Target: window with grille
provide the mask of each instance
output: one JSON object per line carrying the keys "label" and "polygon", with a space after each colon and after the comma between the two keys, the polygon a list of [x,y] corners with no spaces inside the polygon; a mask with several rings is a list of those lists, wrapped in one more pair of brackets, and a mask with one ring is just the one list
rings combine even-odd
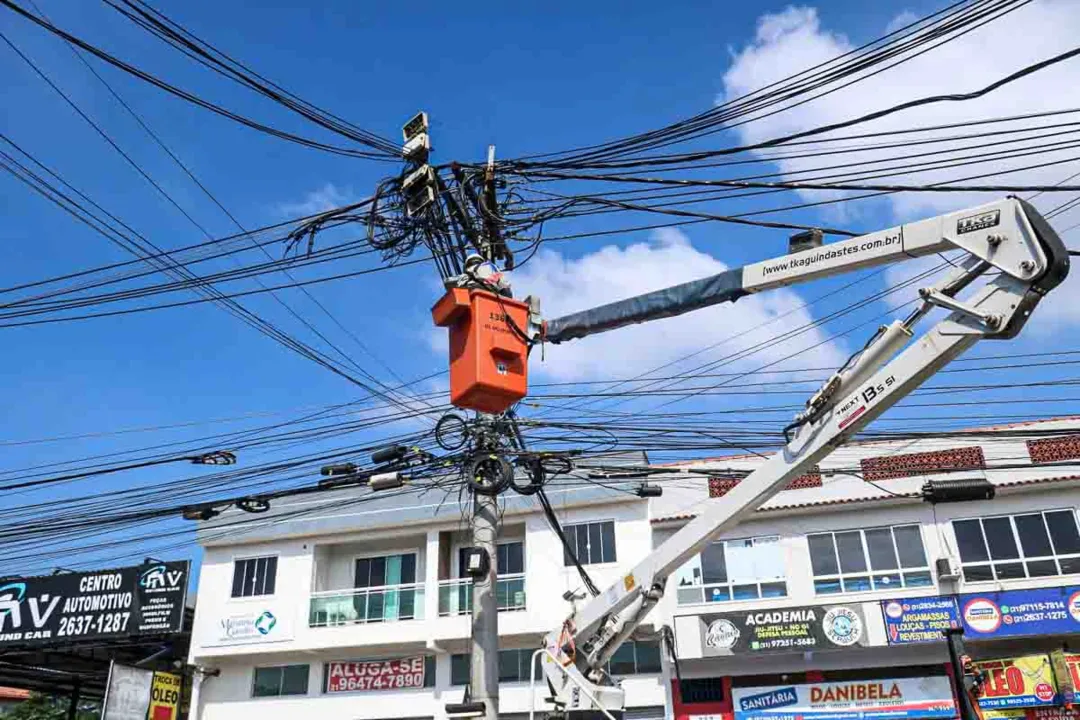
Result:
{"label": "window with grille", "polygon": [[271,697],[293,695],[306,695],[308,691],[309,666],[305,664],[270,667],[258,667],[254,669],[252,697]]}
{"label": "window with grille", "polygon": [[952,521],[960,557],[964,580],[970,582],[1053,576],[1080,573],[1080,535],[1074,510],[1052,510],[1040,512]]}
{"label": "window with grille", "polygon": [[[616,562],[616,555],[614,529],[614,521],[604,521],[600,522],[568,525],[563,527],[563,531],[569,545],[574,548],[578,561],[583,565],[588,564],[611,563]],[[574,564],[569,552],[564,547],[564,565],[569,567]]]}
{"label": "window with grille", "polygon": [[787,596],[785,561],[778,536],[768,536],[746,539],[718,541],[710,544],[700,555],[690,560],[675,573],[677,603],[684,604],[777,597]]}
{"label": "window with grille", "polygon": [[814,579],[815,593],[822,594],[847,593],[933,586],[933,582],[918,525],[898,526],[811,534],[807,536]]}
{"label": "window with grille", "polygon": [[249,597],[275,594],[277,556],[272,556],[235,560],[231,596],[235,598],[242,597]]}

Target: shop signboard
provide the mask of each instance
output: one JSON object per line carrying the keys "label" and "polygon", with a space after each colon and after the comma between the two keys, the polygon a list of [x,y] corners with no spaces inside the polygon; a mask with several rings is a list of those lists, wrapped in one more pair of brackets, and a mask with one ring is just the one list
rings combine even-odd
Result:
{"label": "shop signboard", "polygon": [[149,711],[147,715],[147,720],[177,720],[182,684],[181,675],[166,672],[154,672],[150,700]]}
{"label": "shop signboard", "polygon": [[425,675],[425,660],[423,656],[381,661],[337,662],[328,663],[326,673],[327,680],[326,693],[332,693],[383,690],[424,687]]}
{"label": "shop signboard", "polygon": [[949,679],[945,676],[817,683],[781,686],[732,688],[734,720],[789,720],[794,717],[803,720],[895,720],[905,718],[954,718],[957,712]]}
{"label": "shop signboard", "polygon": [[188,561],[147,564],[106,570],[6,579],[0,582],[0,648],[15,646],[34,646],[125,638],[140,635],[160,635],[178,632],[182,625],[189,569]]}
{"label": "shop signboard", "polygon": [[884,600],[881,604],[888,642],[891,645],[944,641],[943,630],[960,626],[960,617],[955,596],[927,596],[920,597]]}
{"label": "shop signboard", "polygon": [[960,595],[958,601],[966,639],[975,640],[990,638],[1037,635],[1067,634],[1080,632],[1080,586],[1061,587],[1003,591]]}
{"label": "shop signboard", "polygon": [[804,606],[765,610],[759,609],[719,614],[704,614],[699,617],[703,653],[705,657],[776,652],[799,652],[823,650],[835,650],[869,645],[866,620],[860,602],[848,605]]}
{"label": "shop signboard", "polygon": [[1057,693],[1051,663],[1047,654],[979,661],[975,663],[976,669],[988,673],[978,703],[986,718],[1000,717],[994,712],[1002,709],[1052,705],[1057,701]]}
{"label": "shop signboard", "polygon": [[292,640],[293,630],[288,614],[271,605],[263,603],[227,608],[227,614],[219,618],[211,632],[202,644],[206,646],[213,646],[258,643],[268,643]]}

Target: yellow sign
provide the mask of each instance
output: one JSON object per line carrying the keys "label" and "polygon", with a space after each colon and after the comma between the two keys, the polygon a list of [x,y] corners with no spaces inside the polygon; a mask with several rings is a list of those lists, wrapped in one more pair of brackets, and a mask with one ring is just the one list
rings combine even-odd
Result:
{"label": "yellow sign", "polygon": [[1053,705],[1058,697],[1050,660],[1047,655],[1032,655],[1022,657],[991,660],[975,662],[976,669],[988,673],[978,701],[985,720],[1000,720],[1025,716],[1023,708]]}
{"label": "yellow sign", "polygon": [[153,679],[150,704],[147,716],[148,720],[176,720],[180,703],[181,683],[181,676],[177,674],[164,672],[155,672]]}

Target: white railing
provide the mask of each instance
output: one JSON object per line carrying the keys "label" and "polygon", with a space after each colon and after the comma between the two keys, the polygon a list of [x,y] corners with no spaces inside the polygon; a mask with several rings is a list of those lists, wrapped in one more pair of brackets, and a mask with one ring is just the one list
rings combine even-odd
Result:
{"label": "white railing", "polygon": [[[439,594],[438,612],[441,617],[470,614],[472,607],[472,578],[457,579],[440,581],[438,590]],[[526,609],[525,582],[525,574],[499,575],[496,584],[496,602],[499,611],[517,611]]]}
{"label": "white railing", "polygon": [[309,627],[324,627],[359,623],[390,622],[423,618],[424,604],[424,583],[422,583],[312,592],[310,600]]}

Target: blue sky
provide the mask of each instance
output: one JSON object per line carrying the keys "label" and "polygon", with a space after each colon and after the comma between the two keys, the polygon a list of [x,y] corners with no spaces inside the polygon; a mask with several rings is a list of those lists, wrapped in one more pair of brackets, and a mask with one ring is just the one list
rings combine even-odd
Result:
{"label": "blue sky", "polygon": [[[810,56],[876,37],[902,13],[924,14],[936,4],[827,2],[795,12],[785,3],[546,3],[524,8],[501,3],[248,3],[224,0],[213,3],[161,3],[160,10],[287,88],[374,132],[397,139],[401,123],[420,108],[430,113],[437,161],[480,159],[491,142],[501,158],[561,149],[643,131],[701,111],[729,92],[747,88],[800,57],[762,29],[762,17],[786,18],[777,32]],[[357,399],[357,388],[250,330],[213,305],[205,305],[72,323],[3,329],[0,380],[6,408],[0,417],[0,469],[8,471],[245,427],[243,423],[30,444],[23,441],[315,407]],[[395,165],[325,155],[254,133],[105,67],[95,66],[240,221],[250,228],[280,221],[302,208],[363,198]],[[681,233],[635,234],[559,244],[521,273],[524,288],[549,291],[545,307],[562,311],[784,252],[784,232],[698,225]],[[203,240],[198,230],[168,204],[5,45],[0,44],[0,74],[4,79],[3,132],[159,245],[171,248]],[[311,291],[401,378],[425,377],[446,365],[427,311],[438,295],[435,269],[426,265],[316,286]],[[60,41],[4,11],[0,29],[214,236],[234,232],[232,225],[148,139]],[[123,253],[6,175],[0,177],[0,287],[127,259]],[[101,4],[37,0],[53,22],[172,82],[289,130],[310,132],[300,120],[196,67]],[[723,340],[731,316],[711,315],[708,333],[684,322],[581,346],[584,350],[551,350],[550,366],[534,372],[542,380],[625,378],[702,345]],[[711,141],[726,145],[893,103],[921,90],[906,79],[861,97],[771,125],[725,132]],[[865,202],[849,210],[790,213],[784,219],[871,229],[945,208],[915,200]],[[192,475],[192,467],[185,466],[134,472],[9,498],[10,502],[53,500]],[[329,332],[368,369],[387,380],[388,374],[296,292],[282,296]],[[1017,347],[1067,347],[1071,316]],[[262,295],[244,303],[299,335],[305,332],[270,299]],[[756,310],[770,318],[833,286],[824,285],[801,296],[791,293]],[[833,362],[864,337],[857,334],[814,352],[818,362]],[[79,559],[106,562],[141,549],[133,546]],[[560,233],[596,229],[604,223],[594,220],[560,226]],[[1035,45],[1001,62],[1016,64],[1045,50]],[[580,295],[557,293],[569,277],[579,282]],[[812,319],[839,305],[826,304],[802,311]],[[1,573],[52,561],[27,559]],[[1076,409],[1065,402],[1045,407],[1048,413]],[[887,307],[878,303],[858,318],[867,320]],[[971,78],[952,77],[926,82],[966,84]],[[1063,102],[1043,93],[1039,106]]]}

